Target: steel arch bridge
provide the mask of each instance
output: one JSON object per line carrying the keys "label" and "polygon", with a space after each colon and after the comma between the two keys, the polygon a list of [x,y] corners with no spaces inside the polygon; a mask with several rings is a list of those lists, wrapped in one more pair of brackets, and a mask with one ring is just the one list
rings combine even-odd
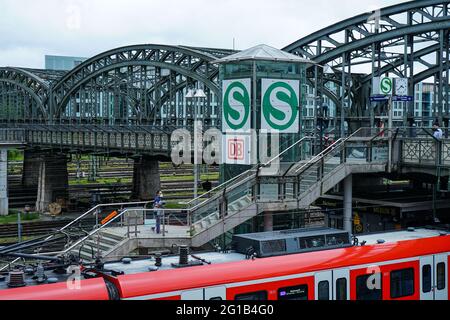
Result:
{"label": "steel arch bridge", "polygon": [[[188,125],[185,118],[193,114],[193,101],[187,101],[184,97],[187,89],[197,87],[204,89],[207,94],[205,120],[211,125],[218,125],[211,109],[218,107],[220,92],[218,84],[218,67],[210,62],[235,52],[231,50],[158,45],[135,45],[115,49],[98,55],[88,60],[69,72],[61,73],[54,77],[56,72],[44,70],[25,70],[17,68],[0,68],[1,97],[7,113],[2,115],[3,120],[23,122],[62,123],[128,124],[171,125],[179,126]],[[12,104],[16,109],[10,110]]]}
{"label": "steel arch bridge", "polygon": [[[146,44],[130,46],[114,49],[91,58],[69,72],[8,68],[0,68],[0,121],[12,123],[120,125],[149,125],[160,128],[170,128],[190,125],[193,121],[195,100],[185,98],[188,89],[198,87],[205,89],[208,98],[201,105],[205,125],[220,126],[220,89],[218,76],[219,68],[211,61],[232,54],[234,50]],[[435,108],[429,118],[438,117],[448,124],[449,104],[446,93],[449,89],[449,74],[450,64],[449,33],[450,27],[449,0],[423,0],[403,3],[360,15],[335,24],[303,38],[287,46],[284,50],[313,60],[329,68],[312,67],[308,73],[310,85],[314,86],[318,96],[327,95],[337,106],[340,116],[334,119],[336,128],[343,125],[343,119],[356,127],[371,124],[384,112],[383,105],[373,106],[369,100],[372,78],[386,73],[409,78],[410,93],[414,93],[416,83],[430,79],[436,84]],[[414,103],[405,104],[402,123],[407,124],[419,119],[414,119]],[[326,84],[331,82],[337,85],[337,92],[328,91]]]}
{"label": "steel arch bridge", "polygon": [[[435,106],[432,116],[446,120],[448,126],[449,102],[445,95],[449,89],[449,42],[450,20],[449,1],[435,0],[422,0],[404,3],[356,16],[323,29],[301,39],[287,46],[283,50],[314,60],[320,64],[329,66],[331,71],[326,74],[320,67],[311,75],[319,95],[325,82],[333,81],[339,85],[341,106],[348,105],[350,109],[344,117],[349,120],[357,120],[360,124],[365,119],[374,118],[374,111],[369,100],[373,77],[389,73],[399,77],[409,77],[410,94],[414,93],[416,83],[433,78],[437,88]],[[403,123],[412,123],[414,116],[414,103],[409,103],[404,113]]]}

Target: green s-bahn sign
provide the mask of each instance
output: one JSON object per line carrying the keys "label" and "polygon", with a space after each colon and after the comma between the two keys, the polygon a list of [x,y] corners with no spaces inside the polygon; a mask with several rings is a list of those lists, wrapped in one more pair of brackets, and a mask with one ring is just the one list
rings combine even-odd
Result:
{"label": "green s-bahn sign", "polygon": [[386,95],[392,95],[393,93],[394,83],[392,78],[385,77],[380,79],[380,93]]}
{"label": "green s-bahn sign", "polygon": [[262,107],[261,129],[266,130],[275,131],[281,133],[299,133],[299,113],[300,91],[300,81],[294,80],[262,79],[262,97],[261,101]]}
{"label": "green s-bahn sign", "polygon": [[250,130],[251,120],[250,113],[251,115],[251,79],[240,79],[236,80],[223,80],[223,112],[222,116],[223,132],[236,131],[246,131]]}

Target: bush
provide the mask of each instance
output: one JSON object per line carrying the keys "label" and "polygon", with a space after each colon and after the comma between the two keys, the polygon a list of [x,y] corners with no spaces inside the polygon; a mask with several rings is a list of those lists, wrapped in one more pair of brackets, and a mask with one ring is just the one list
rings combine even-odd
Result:
{"label": "bush", "polygon": [[8,153],[8,160],[11,161],[23,161],[24,157],[23,156],[23,152],[19,150],[9,150]]}

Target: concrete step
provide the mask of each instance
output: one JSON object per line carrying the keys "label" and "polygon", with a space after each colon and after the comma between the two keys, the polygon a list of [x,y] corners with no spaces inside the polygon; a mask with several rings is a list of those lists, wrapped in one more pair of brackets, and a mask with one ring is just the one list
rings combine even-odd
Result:
{"label": "concrete step", "polygon": [[113,232],[108,232],[107,228],[106,230],[105,228],[102,232],[101,230],[102,237],[105,238],[109,239],[114,240],[117,242],[121,242],[126,237],[117,234]]}
{"label": "concrete step", "polygon": [[311,178],[307,177],[309,178],[303,178],[301,179],[301,183],[312,184],[312,183],[316,183],[318,179],[316,178]]}
{"label": "concrete step", "polygon": [[105,244],[107,245],[114,246],[123,240],[123,238],[121,238],[121,240],[114,238],[114,239],[104,234],[103,233],[100,241]]}
{"label": "concrete step", "polygon": [[88,240],[85,242],[85,246],[89,247],[91,246],[95,248],[96,250],[97,246],[99,247],[101,251],[107,251],[111,250],[114,246],[115,245],[108,245],[104,243],[101,240],[98,244],[96,240]]}

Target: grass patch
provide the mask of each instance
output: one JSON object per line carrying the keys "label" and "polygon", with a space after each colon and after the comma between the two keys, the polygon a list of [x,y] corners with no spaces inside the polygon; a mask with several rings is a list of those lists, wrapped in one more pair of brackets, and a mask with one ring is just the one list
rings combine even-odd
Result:
{"label": "grass patch", "polygon": [[[18,241],[18,237],[14,237],[12,238],[0,238],[0,245],[5,244],[17,243]],[[36,238],[34,237],[26,237],[22,236],[22,242],[25,241],[32,240]]]}
{"label": "grass patch", "polygon": [[[15,210],[11,210],[9,215],[7,216],[1,216],[0,219],[0,224],[17,223],[18,215],[17,211]],[[32,213],[26,214],[22,213],[21,216],[21,221],[24,222],[39,220],[41,216],[37,213]]]}
{"label": "grass patch", "polygon": [[[123,184],[127,184],[132,183],[132,178],[97,178],[96,181],[90,181],[87,177],[82,179],[72,179],[69,181],[69,185],[84,185],[99,184],[107,185],[118,184],[122,183]],[[162,175],[161,178],[161,182],[171,182],[175,181],[190,182],[194,182],[194,175],[189,175],[179,176],[181,175],[173,176],[166,176]],[[219,173],[213,173],[209,174],[205,174],[201,176],[201,180],[204,181],[208,180],[211,181],[217,181],[219,178]]]}
{"label": "grass patch", "polygon": [[18,150],[14,149],[8,151],[8,161],[23,161],[24,159],[24,155],[23,151]]}
{"label": "grass patch", "polygon": [[166,209],[176,210],[181,209],[187,209],[187,205],[186,204],[172,203],[168,203],[163,207]]}
{"label": "grass patch", "polygon": [[[165,182],[176,181],[190,181],[194,182],[194,176],[192,175],[188,175],[184,176],[161,176],[161,181],[167,181]],[[203,174],[200,179],[203,181],[209,180],[210,181],[217,181],[219,178],[219,173],[212,173],[210,174]]]}
{"label": "grass patch", "polygon": [[91,181],[90,182],[88,178],[70,180],[68,185],[89,185],[93,184],[106,185],[110,185],[124,183],[122,184],[130,183],[132,182],[132,178],[125,178],[127,179],[121,178],[97,178],[96,181]]}

